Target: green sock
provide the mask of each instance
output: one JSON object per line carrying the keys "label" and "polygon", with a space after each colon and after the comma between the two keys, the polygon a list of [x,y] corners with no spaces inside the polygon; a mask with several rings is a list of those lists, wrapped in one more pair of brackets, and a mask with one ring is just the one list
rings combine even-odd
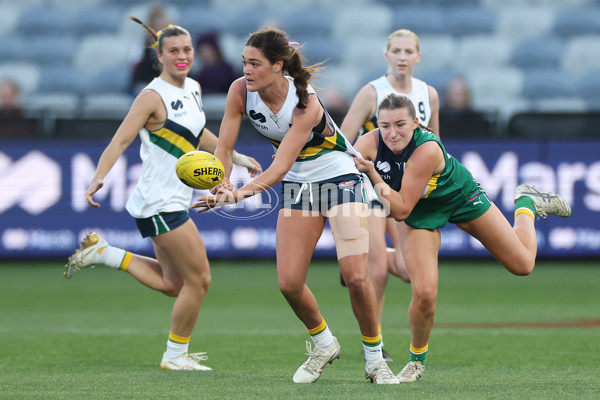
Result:
{"label": "green sock", "polygon": [[425,365],[428,351],[427,350],[425,351],[417,354],[410,351],[409,361],[411,362],[416,361],[420,361],[422,365]]}
{"label": "green sock", "polygon": [[530,210],[535,215],[537,215],[536,210],[534,203],[532,199],[526,196],[523,196],[516,200],[515,205],[515,210],[517,210],[520,208],[526,208]]}

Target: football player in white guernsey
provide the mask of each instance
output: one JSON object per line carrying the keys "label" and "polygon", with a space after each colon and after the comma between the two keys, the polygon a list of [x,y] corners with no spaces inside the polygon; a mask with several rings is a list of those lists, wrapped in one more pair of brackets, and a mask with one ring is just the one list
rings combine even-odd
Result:
{"label": "football player in white guernsey", "polygon": [[[406,29],[393,31],[388,38],[384,56],[389,69],[386,74],[362,87],[353,101],[342,123],[341,129],[353,143],[359,133],[366,133],[376,128],[377,112],[378,105],[390,93],[405,94],[413,101],[420,123],[428,127],[439,137],[439,97],[435,88],[418,79],[413,77],[413,72],[421,57],[419,38],[414,32]],[[374,209],[369,217],[370,233],[369,266],[370,275],[377,294],[379,320],[382,314],[384,305],[384,294],[389,272],[406,282],[410,281],[400,248],[405,229],[402,222],[397,223],[391,218],[387,218],[381,209]],[[394,247],[387,249],[386,231]],[[385,359],[392,360],[388,353],[384,350]],[[379,203],[373,203],[372,207],[378,207]]]}
{"label": "football player in white guernsey", "polygon": [[225,113],[220,129],[218,146],[215,154],[223,161],[227,177],[231,170],[232,151],[236,142],[243,115],[247,114],[257,131],[271,142],[276,151],[272,164],[261,175],[237,190],[216,191],[216,195],[200,198],[193,206],[202,210],[229,202],[236,202],[261,192],[281,182],[283,199],[278,216],[276,235],[277,268],[279,288],[295,313],[305,326],[315,346],[307,342],[308,358],[297,370],[293,377],[295,383],[308,383],[316,381],[326,365],[339,357],[340,345],[325,321],[314,296],[305,283],[313,252],[328,219],[333,233],[341,272],[348,285],[352,307],[361,332],[366,361],[365,374],[370,381],[379,384],[398,384],[397,380],[382,357],[376,310],[375,292],[369,278],[367,261],[368,243],[368,220],[362,179],[353,163],[353,155],[357,154],[329,116],[309,83],[312,74],[318,66],[304,67],[298,43],[289,43],[286,33],[276,28],[265,28],[250,35],[242,54],[244,77],[233,82],[228,94]]}
{"label": "football player in white guernsey", "polygon": [[[179,181],[175,172],[175,165],[180,155],[199,148],[212,152],[216,149],[217,137],[205,128],[206,119],[201,103],[201,89],[197,82],[187,77],[194,59],[194,48],[189,32],[181,27],[172,25],[158,32],[132,17],[135,22],[140,23],[153,35],[161,72],[135,99],[127,115],[102,155],[91,183],[85,194],[88,203],[95,208],[101,206],[92,198],[103,186],[104,179],[123,152],[139,134],[141,141],[142,174],[126,206],[127,210],[135,218],[142,237],[151,237],[157,258],[145,257],[111,246],[97,233],[91,232],[83,239],[81,247],[68,260],[65,275],[69,279],[76,271],[99,264],[126,271],[147,287],[176,298],[171,315],[171,326],[166,348],[160,364],[161,369],[178,370],[211,370],[200,362],[207,358],[205,353],[188,353],[190,338],[211,280],[209,264],[204,243],[188,211],[194,191]],[[263,171],[254,159],[235,153],[236,160],[252,166],[255,174]]]}

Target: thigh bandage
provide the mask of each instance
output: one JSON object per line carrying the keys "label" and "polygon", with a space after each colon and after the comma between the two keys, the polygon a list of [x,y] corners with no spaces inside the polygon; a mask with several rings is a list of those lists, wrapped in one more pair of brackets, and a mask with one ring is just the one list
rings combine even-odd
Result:
{"label": "thigh bandage", "polygon": [[367,204],[353,202],[351,203],[345,203],[337,205],[328,210],[327,215],[332,232],[335,241],[338,260],[346,256],[357,255],[368,253],[369,245],[368,216],[369,211]]}

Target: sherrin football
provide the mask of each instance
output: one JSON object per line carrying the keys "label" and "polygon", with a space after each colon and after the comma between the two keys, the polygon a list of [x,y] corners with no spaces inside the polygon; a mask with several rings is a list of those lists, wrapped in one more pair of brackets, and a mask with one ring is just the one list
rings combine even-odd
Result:
{"label": "sherrin football", "polygon": [[181,156],[176,163],[176,173],[179,179],[187,186],[197,189],[210,189],[218,185],[224,179],[224,167],[220,160],[212,154],[205,151],[191,151]]}

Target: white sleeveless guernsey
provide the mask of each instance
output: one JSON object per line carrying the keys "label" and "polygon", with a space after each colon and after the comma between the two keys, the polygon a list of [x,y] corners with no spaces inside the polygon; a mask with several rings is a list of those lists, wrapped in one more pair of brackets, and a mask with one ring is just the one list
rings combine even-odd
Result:
{"label": "white sleeveless guernsey", "polygon": [[377,96],[376,113],[375,117],[377,117],[377,109],[382,100],[388,95],[392,93],[404,94],[411,99],[415,107],[416,115],[419,119],[419,122],[425,126],[428,126],[431,116],[431,110],[428,85],[423,81],[413,77],[411,78],[412,82],[412,91],[409,93],[401,93],[396,91],[384,75],[383,76],[368,83],[374,87]]}
{"label": "white sleeveless guernsey", "polygon": [[[316,132],[312,132],[309,139],[283,180],[302,183],[316,182],[351,173],[360,174],[355,166],[353,156],[359,154],[341,132],[324,108],[326,122],[332,132],[336,132],[331,136],[323,136]],[[257,92],[247,91],[246,106],[246,112],[251,122],[258,132],[272,143],[275,151],[292,125],[292,114],[299,101],[294,84],[293,78],[286,76],[288,80],[288,91],[286,99],[280,111],[275,115],[262,100]],[[314,89],[309,85],[307,89],[310,95],[316,95]]]}
{"label": "white sleeveless guernsey", "polygon": [[192,199],[193,190],[180,182],[175,173],[175,164],[180,156],[190,151],[198,150],[200,137],[206,123],[206,117],[202,107],[199,84],[191,78],[186,78],[184,88],[178,88],[159,78],[156,78],[142,90],[153,90],[159,94],[165,106],[167,113],[167,118],[164,125],[156,131],[149,131],[145,128],[141,129],[139,133],[141,140],[140,155],[142,162],[142,174],[126,205],[127,210],[134,218],[147,218],[162,212],[184,211],[188,209]]}

